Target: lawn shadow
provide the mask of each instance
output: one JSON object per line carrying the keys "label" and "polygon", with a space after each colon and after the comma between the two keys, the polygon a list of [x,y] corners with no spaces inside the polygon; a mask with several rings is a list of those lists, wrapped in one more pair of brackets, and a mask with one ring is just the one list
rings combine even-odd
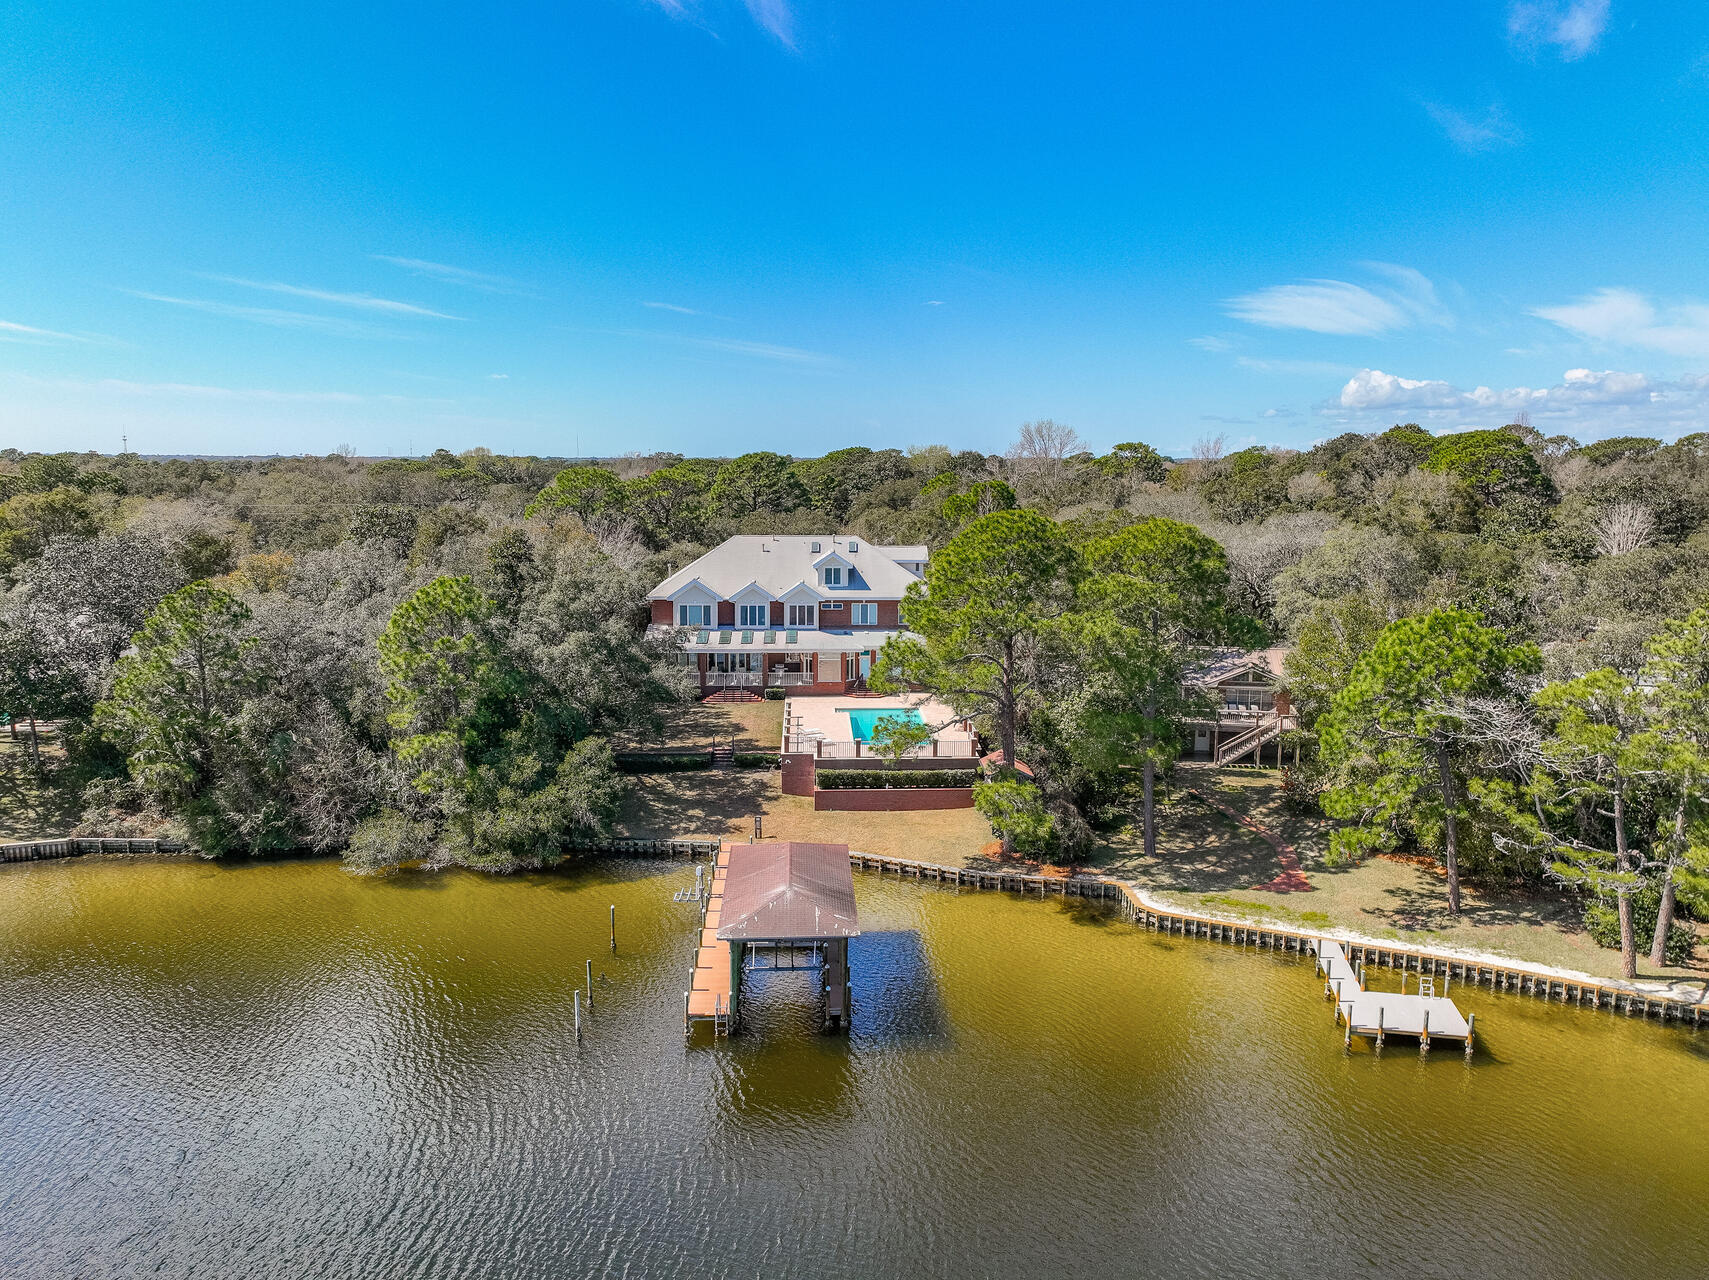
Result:
{"label": "lawn shadow", "polygon": [[702,770],[693,772],[643,775],[634,778],[635,786],[617,825],[617,835],[637,839],[684,838],[691,836],[721,837],[754,813],[763,813],[776,785],[772,773],[761,771],[732,770]]}

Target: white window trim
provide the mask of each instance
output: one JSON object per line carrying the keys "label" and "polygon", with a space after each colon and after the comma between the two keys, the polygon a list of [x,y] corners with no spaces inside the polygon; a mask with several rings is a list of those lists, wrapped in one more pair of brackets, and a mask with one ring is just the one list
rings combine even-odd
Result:
{"label": "white window trim", "polygon": [[[678,625],[685,627],[711,627],[713,618],[713,608],[712,604],[683,603],[678,605]],[[687,614],[689,610],[696,610],[699,614],[699,621],[692,621],[688,619]]]}
{"label": "white window trim", "polygon": [[877,625],[876,602],[856,602],[849,605],[852,611],[851,618],[851,625]]}
{"label": "white window trim", "polygon": [[795,629],[811,629],[817,626],[816,617],[817,611],[816,604],[789,604],[786,609],[787,627]]}
{"label": "white window trim", "polygon": [[[769,603],[737,604],[737,625],[746,628],[757,628],[769,625]],[[758,614],[760,621],[756,622],[748,620],[743,616],[751,611]]]}

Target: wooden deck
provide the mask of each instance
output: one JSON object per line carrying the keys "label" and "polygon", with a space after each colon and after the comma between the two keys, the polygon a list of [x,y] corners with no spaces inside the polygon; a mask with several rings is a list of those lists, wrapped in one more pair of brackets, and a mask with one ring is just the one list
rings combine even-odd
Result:
{"label": "wooden deck", "polygon": [[[1388,1034],[1397,1034],[1418,1038],[1424,1046],[1438,1038],[1462,1042],[1470,1053],[1473,1027],[1450,999],[1443,996],[1367,991],[1339,943],[1325,938],[1318,943],[1317,968],[1337,1006],[1337,1020],[1346,1019],[1348,1040],[1353,1034],[1374,1038],[1379,1046]],[[1451,978],[1444,978],[1445,989]]]}
{"label": "wooden deck", "polygon": [[686,1003],[685,1032],[697,1021],[712,1021],[715,1025],[727,1016],[730,1005],[732,972],[730,943],[716,938],[720,926],[729,855],[726,847],[720,846],[714,864],[707,897],[704,902],[699,942]]}

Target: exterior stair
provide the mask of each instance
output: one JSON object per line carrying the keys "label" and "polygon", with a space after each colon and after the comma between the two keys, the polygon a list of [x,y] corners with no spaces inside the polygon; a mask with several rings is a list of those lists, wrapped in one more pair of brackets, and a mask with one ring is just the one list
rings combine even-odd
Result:
{"label": "exterior stair", "polygon": [[1215,752],[1214,763],[1219,766],[1231,763],[1249,753],[1253,753],[1275,739],[1287,727],[1280,716],[1271,711],[1252,728],[1220,745]]}
{"label": "exterior stair", "polygon": [[718,745],[711,748],[712,767],[717,768],[729,768],[734,766],[734,748],[730,745]]}
{"label": "exterior stair", "polygon": [[707,703],[749,703],[761,701],[763,695],[751,689],[741,688],[722,688],[710,693],[703,700]]}

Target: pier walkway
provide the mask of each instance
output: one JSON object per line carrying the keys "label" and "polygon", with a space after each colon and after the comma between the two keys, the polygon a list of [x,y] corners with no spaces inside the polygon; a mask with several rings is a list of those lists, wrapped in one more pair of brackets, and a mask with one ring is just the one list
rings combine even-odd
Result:
{"label": "pier walkway", "polygon": [[[1389,1033],[1417,1037],[1425,1049],[1436,1038],[1462,1042],[1469,1055],[1472,1048],[1473,1026],[1446,995],[1434,995],[1434,978],[1420,975],[1421,994],[1367,991],[1358,972],[1338,942],[1322,938],[1317,945],[1317,970],[1325,979],[1325,992],[1337,1001],[1337,1021],[1346,1020],[1348,1041],[1354,1034],[1373,1038],[1379,1046]],[[1452,979],[1444,977],[1444,994]]]}
{"label": "pier walkway", "polygon": [[716,1033],[727,1032],[731,1007],[732,983],[731,943],[716,936],[721,923],[729,863],[729,847],[721,844],[716,855],[708,893],[704,901],[700,936],[685,1013],[685,1029],[695,1021],[712,1021]]}

